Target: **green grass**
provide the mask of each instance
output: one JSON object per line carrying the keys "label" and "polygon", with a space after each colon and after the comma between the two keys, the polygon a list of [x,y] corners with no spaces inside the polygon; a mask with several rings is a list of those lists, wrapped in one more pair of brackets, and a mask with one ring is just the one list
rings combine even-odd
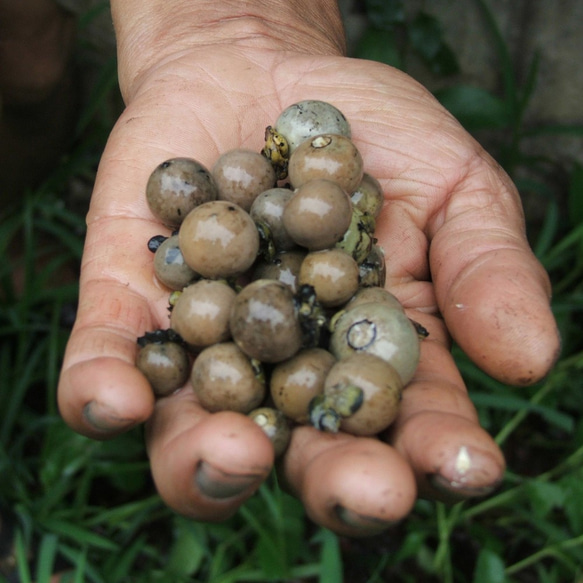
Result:
{"label": "green grass", "polygon": [[[479,1],[485,20],[493,31],[503,82],[503,93],[494,95],[479,87],[455,86],[437,96],[473,132],[487,131],[497,135],[495,157],[512,174],[524,196],[534,196],[546,206],[543,220],[528,221],[531,244],[551,276],[554,291],[553,306],[563,338],[562,358],[547,379],[528,389],[512,390],[481,372],[456,348],[455,355],[485,428],[495,437],[507,456],[508,470],[501,488],[490,498],[449,506],[420,499],[409,519],[387,533],[367,540],[347,540],[311,524],[298,501],[282,492],[273,476],[231,520],[217,525],[197,523],[177,516],[160,502],[151,480],[139,428],[110,442],[94,442],[72,432],[58,416],[55,393],[60,364],[78,291],[75,278],[63,284],[58,275],[65,265],[74,273],[81,258],[84,229],[83,217],[68,210],[62,199],[65,186],[72,177],[90,180],[112,121],[106,102],[114,90],[114,65],[108,63],[82,119],[77,145],[43,187],[21,199],[0,221],[0,250],[6,258],[0,268],[0,504],[5,515],[14,519],[16,567],[22,582],[48,583],[52,572],[65,570],[64,581],[104,583],[282,581],[374,583],[387,582],[555,583],[580,580],[583,576],[583,412],[581,328],[583,297],[583,160],[560,168],[569,179],[558,185],[551,180],[559,161],[529,157],[523,142],[534,135],[583,135],[577,126],[526,127],[523,119],[536,86],[538,57],[533,55],[530,73],[522,85],[518,84],[507,47],[485,2]],[[401,2],[368,1],[372,24],[359,48],[360,56],[373,57],[405,68],[408,51],[416,52],[435,75],[450,75],[457,70],[455,56],[443,40],[438,21],[422,12],[407,21]],[[21,274],[20,290],[14,285],[14,270]]]}

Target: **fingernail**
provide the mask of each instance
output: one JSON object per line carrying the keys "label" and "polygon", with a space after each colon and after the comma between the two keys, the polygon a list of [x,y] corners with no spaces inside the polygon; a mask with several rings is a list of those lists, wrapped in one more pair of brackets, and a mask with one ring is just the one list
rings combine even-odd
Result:
{"label": "fingernail", "polygon": [[346,525],[352,528],[358,529],[361,533],[370,535],[377,534],[396,524],[396,522],[383,520],[376,517],[361,514],[348,509],[341,505],[335,505],[335,512],[338,518]]}
{"label": "fingernail", "polygon": [[449,480],[440,474],[429,474],[427,477],[428,481],[433,488],[446,496],[448,502],[455,502],[464,500],[470,498],[487,496],[497,489],[499,482],[494,484],[479,486],[465,486],[458,482]]}
{"label": "fingernail", "polygon": [[248,474],[244,475],[227,473],[217,469],[205,461],[201,461],[198,466],[195,475],[195,481],[197,486],[204,495],[211,498],[220,499],[224,499],[236,496],[242,494],[254,484],[259,485],[264,476],[253,474]]}
{"label": "fingernail", "polygon": [[114,431],[120,432],[131,427],[133,423],[132,419],[122,418],[116,415],[106,406],[92,400],[83,407],[83,416],[92,427],[99,431],[110,433]]}
{"label": "fingernail", "polygon": [[460,446],[456,458],[449,464],[444,465],[438,472],[427,475],[427,479],[432,487],[453,501],[459,501],[467,498],[485,496],[493,492],[499,485],[503,471],[499,463],[490,455],[475,449],[471,450],[464,446]]}

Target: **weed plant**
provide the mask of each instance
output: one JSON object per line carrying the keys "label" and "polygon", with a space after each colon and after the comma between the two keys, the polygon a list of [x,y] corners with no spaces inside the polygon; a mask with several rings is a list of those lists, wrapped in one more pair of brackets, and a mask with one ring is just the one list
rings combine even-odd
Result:
{"label": "weed plant", "polygon": [[[108,442],[93,441],[73,433],[58,416],[55,391],[62,355],[73,318],[78,289],[76,275],[82,252],[84,220],[64,204],[63,194],[72,180],[92,179],[98,156],[113,120],[105,104],[115,89],[115,63],[108,63],[80,123],[79,140],[69,156],[42,187],[5,212],[0,221],[0,250],[5,258],[0,268],[0,505],[2,518],[0,544],[14,547],[14,564],[0,563],[0,580],[48,583],[55,572],[64,572],[62,581],[102,583],[232,583],[242,581],[345,583],[417,582],[552,583],[583,581],[583,412],[581,326],[583,302],[583,163],[575,161],[562,169],[569,179],[558,188],[550,178],[557,161],[530,157],[523,150],[524,139],[538,134],[583,136],[580,126],[527,128],[523,118],[537,85],[537,55],[525,83],[518,85],[506,44],[485,1],[477,0],[494,37],[503,81],[503,93],[496,96],[479,87],[454,86],[436,95],[472,133],[487,130],[496,136],[494,155],[525,193],[535,193],[545,207],[542,220],[526,220],[533,248],[551,276],[554,291],[553,306],[563,338],[562,357],[547,378],[531,388],[518,390],[505,386],[479,371],[456,346],[453,350],[483,424],[504,450],[509,465],[502,487],[489,498],[450,506],[420,499],[409,519],[388,533],[364,540],[348,540],[310,523],[298,501],[281,491],[274,475],[233,518],[222,524],[200,524],[175,515],[159,500],[151,481],[140,428]],[[457,71],[456,57],[443,39],[438,20],[422,12],[408,19],[399,0],[370,0],[366,2],[370,23],[355,56],[377,59],[405,69],[407,53],[415,52],[435,75],[448,75]]]}

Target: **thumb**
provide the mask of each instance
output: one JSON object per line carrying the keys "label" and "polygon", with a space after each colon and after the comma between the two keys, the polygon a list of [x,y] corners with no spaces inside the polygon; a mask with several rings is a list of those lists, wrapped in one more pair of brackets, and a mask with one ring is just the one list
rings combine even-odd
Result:
{"label": "thumb", "polygon": [[[543,378],[555,363],[560,351],[560,338],[550,304],[551,287],[547,273],[531,251],[524,230],[523,217],[518,194],[506,175],[486,164],[487,179],[482,175],[469,176],[450,198],[443,223],[432,239],[430,258],[438,304],[453,338],[480,368],[502,382],[514,385],[529,385]],[[477,189],[476,184],[487,184],[489,188]]]}

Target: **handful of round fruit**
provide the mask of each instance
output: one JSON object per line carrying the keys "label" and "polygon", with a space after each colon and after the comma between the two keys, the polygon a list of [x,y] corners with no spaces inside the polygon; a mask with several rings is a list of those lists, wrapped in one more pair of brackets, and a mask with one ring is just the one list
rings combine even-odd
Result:
{"label": "handful of round fruit", "polygon": [[362,157],[352,141],[349,123],[340,111],[326,102],[310,100],[290,105],[266,131],[263,152],[240,149],[224,152],[210,171],[192,158],[175,158],[163,162],[152,172],[145,191],[150,209],[161,222],[175,232],[170,236],[154,236],[147,244],[154,254],[153,269],[158,280],[169,288],[170,327],[145,333],[138,341],[137,366],[147,378],[158,398],[184,387],[189,379],[200,404],[210,412],[230,410],[250,415],[271,438],[277,456],[285,450],[293,424],[310,424],[321,430],[373,436],[387,428],[396,417],[402,392],[413,376],[419,360],[419,344],[428,332],[407,317],[398,300],[385,289],[385,258],[373,234],[384,201],[379,181],[364,171]]}

